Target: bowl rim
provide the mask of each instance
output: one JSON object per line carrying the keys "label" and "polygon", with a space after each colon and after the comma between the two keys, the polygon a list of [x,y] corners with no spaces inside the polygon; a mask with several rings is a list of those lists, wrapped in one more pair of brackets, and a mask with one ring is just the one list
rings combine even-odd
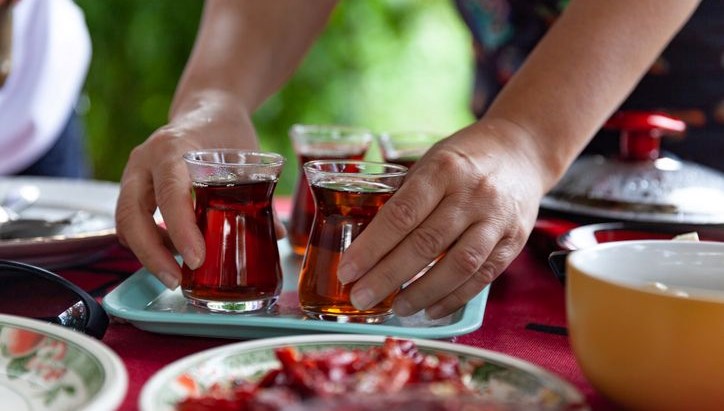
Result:
{"label": "bowl rim", "polygon": [[614,222],[608,222],[580,225],[571,229],[556,237],[556,245],[562,249],[572,251],[583,249],[610,242],[657,240],[662,240],[657,238],[630,240],[618,240],[614,241],[598,242],[595,235],[600,232],[623,231],[636,231],[644,233],[675,236],[676,235],[694,231],[704,236],[709,236],[717,238],[717,240],[702,240],[701,242],[724,242],[724,227],[720,228],[716,226],[680,225],[670,225],[653,223],[616,221]]}
{"label": "bowl rim", "polygon": [[[696,248],[704,248],[707,252],[711,249],[724,260],[724,242],[710,241],[668,240],[626,240],[600,243],[590,247],[571,251],[566,260],[566,271],[569,278],[574,271],[588,278],[618,287],[659,297],[696,302],[720,304],[724,303],[724,290],[717,290],[709,294],[681,295],[669,292],[660,291],[625,282],[617,279],[613,279],[607,276],[594,274],[583,269],[578,265],[575,270],[571,270],[581,258],[585,258],[587,254],[598,253],[613,248],[618,249],[635,245],[640,245],[660,248],[665,247],[683,248],[687,249]],[[721,270],[724,276],[724,265]]]}
{"label": "bowl rim", "polygon": [[113,409],[120,406],[126,395],[128,386],[128,373],[120,357],[109,347],[100,341],[72,329],[49,323],[24,317],[6,314],[0,314],[0,325],[36,332],[52,339],[70,343],[78,347],[97,360],[106,374],[106,378],[96,395],[89,398],[87,403],[80,407],[85,411],[99,411]]}

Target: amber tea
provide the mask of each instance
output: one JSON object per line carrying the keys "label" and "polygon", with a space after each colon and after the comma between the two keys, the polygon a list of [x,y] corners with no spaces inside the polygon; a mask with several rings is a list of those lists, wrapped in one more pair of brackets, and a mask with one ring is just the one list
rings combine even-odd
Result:
{"label": "amber tea", "polygon": [[[395,165],[349,161],[314,161],[304,166],[311,181],[311,188],[316,206],[316,211],[308,245],[301,270],[298,290],[301,308],[308,316],[326,320],[357,322],[382,322],[390,316],[392,304],[396,293],[391,294],[376,306],[366,310],[359,310],[350,303],[350,294],[353,284],[342,285],[337,278],[338,265],[343,252],[364,229],[401,184],[407,168]],[[380,170],[375,172],[372,164]]]}
{"label": "amber tea", "polygon": [[292,212],[290,217],[288,235],[294,253],[298,255],[303,255],[307,246],[314,216],[315,208],[314,201],[310,187],[306,177],[302,169],[303,164],[315,160],[333,159],[360,160],[364,157],[366,149],[355,153],[351,153],[328,151],[309,152],[299,156],[300,171],[293,198],[293,203]]}

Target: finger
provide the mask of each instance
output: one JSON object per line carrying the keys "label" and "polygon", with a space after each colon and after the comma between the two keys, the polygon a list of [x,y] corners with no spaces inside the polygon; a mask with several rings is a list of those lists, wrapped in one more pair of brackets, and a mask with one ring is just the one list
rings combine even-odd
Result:
{"label": "finger", "polygon": [[170,251],[165,247],[163,237],[160,233],[153,216],[156,206],[153,193],[151,189],[152,185],[149,178],[144,178],[140,173],[133,176],[124,176],[115,213],[117,229],[121,243],[129,247],[145,267],[157,276],[162,283],[171,289],[176,288],[180,281],[181,273],[180,268]]}
{"label": "finger", "polygon": [[466,282],[451,293],[431,306],[426,310],[426,316],[431,319],[438,319],[444,317],[453,313],[465,305],[478,294],[499,275],[500,275],[520,251],[522,247],[510,238],[506,238],[497,244],[495,248],[491,253],[488,259],[474,275]]}
{"label": "finger", "polygon": [[[469,213],[463,201],[457,196],[449,196],[441,202],[429,218],[412,231],[402,242],[378,264],[357,281],[352,290],[351,301],[359,309],[368,309],[392,293],[446,250],[459,236],[465,232],[470,223],[469,218],[464,214]],[[484,259],[479,264],[465,274],[465,280],[483,263]],[[460,280],[458,285],[464,281]]]}
{"label": "finger", "polygon": [[400,316],[408,316],[434,304],[453,292],[468,281],[476,272],[489,273],[489,271],[482,268],[500,238],[499,229],[493,225],[481,222],[475,224],[467,229],[460,238],[449,250],[446,254],[429,272],[406,288],[395,300],[393,311]]}
{"label": "finger", "polygon": [[191,181],[184,163],[180,157],[173,158],[158,166],[153,168],[153,181],[156,201],[163,217],[169,236],[175,247],[183,257],[184,263],[192,269],[198,268],[203,262],[205,254],[205,246],[203,237],[196,223],[191,192]]}
{"label": "finger", "polygon": [[376,264],[410,233],[414,229],[436,208],[444,194],[445,181],[441,177],[442,173],[434,173],[418,168],[415,174],[409,176],[401,187],[384,205],[366,228],[352,243],[342,256],[338,270],[338,278],[343,283],[349,283],[359,278]]}

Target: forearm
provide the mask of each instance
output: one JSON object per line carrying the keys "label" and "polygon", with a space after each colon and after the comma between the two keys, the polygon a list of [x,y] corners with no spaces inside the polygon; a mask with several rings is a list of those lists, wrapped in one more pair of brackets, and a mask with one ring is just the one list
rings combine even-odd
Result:
{"label": "forearm", "polygon": [[334,6],[336,0],[316,0],[310,1],[288,0],[260,1],[232,0],[207,0],[195,45],[176,92],[171,110],[171,118],[196,106],[208,95],[222,95],[225,103],[238,105],[251,113],[290,76],[316,37],[322,30],[329,14]]}
{"label": "forearm", "polygon": [[544,173],[543,189],[549,189],[557,180],[603,123],[621,103],[697,6],[697,0],[611,0],[607,1],[587,0],[574,0],[528,58],[526,62],[501,92],[480,123],[501,121],[517,131],[520,141],[509,142],[524,147],[532,161],[538,162]]}

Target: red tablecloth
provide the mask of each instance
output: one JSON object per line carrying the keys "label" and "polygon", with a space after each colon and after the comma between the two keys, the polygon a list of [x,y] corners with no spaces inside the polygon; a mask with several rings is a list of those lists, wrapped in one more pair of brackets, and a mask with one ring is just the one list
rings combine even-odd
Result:
{"label": "red tablecloth", "polygon": [[[586,397],[593,410],[610,410],[616,408],[595,392],[585,379],[575,361],[563,328],[566,324],[564,305],[564,288],[552,275],[542,254],[535,252],[536,248],[529,245],[492,286],[485,313],[483,326],[475,332],[455,338],[455,342],[496,351],[518,357],[540,366],[562,377],[579,388]],[[129,378],[128,392],[120,410],[136,410],[141,387],[153,374],[164,366],[184,356],[209,348],[235,342],[231,340],[155,334],[137,329],[114,319],[102,341],[117,352],[127,367]],[[122,280],[140,268],[140,264],[130,252],[118,246],[110,251],[102,260],[86,266],[63,270],[58,272],[100,298]]]}

